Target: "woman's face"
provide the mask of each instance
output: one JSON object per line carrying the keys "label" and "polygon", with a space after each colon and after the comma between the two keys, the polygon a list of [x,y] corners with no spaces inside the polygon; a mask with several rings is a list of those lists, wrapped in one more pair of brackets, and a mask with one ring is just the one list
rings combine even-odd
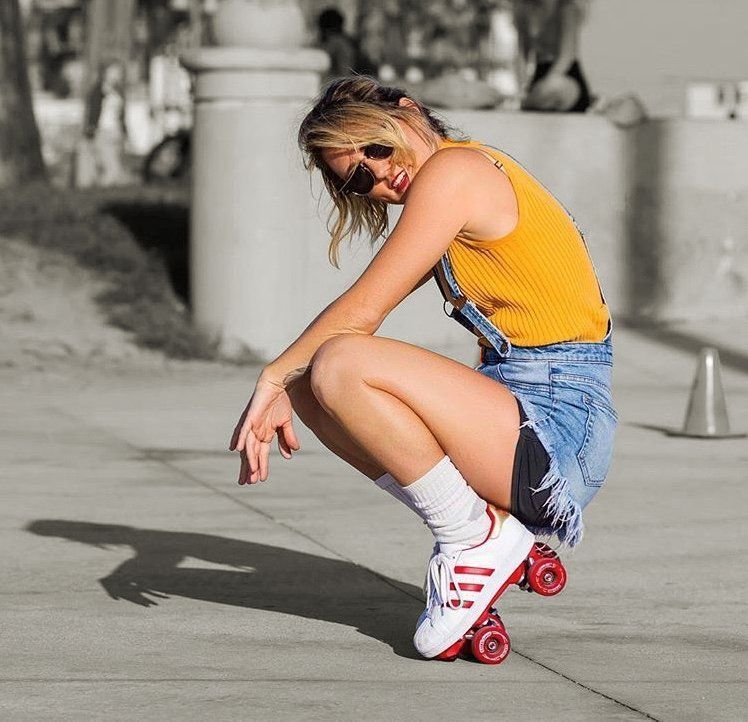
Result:
{"label": "woman's face", "polygon": [[409,147],[414,152],[415,160],[413,166],[407,165],[403,166],[395,163],[392,157],[378,159],[366,157],[363,148],[357,150],[349,148],[337,149],[325,149],[322,153],[322,158],[332,173],[343,181],[347,180],[359,164],[363,164],[374,177],[374,186],[366,197],[392,204],[403,204],[413,179],[419,170],[434,151],[408,124],[398,120]]}

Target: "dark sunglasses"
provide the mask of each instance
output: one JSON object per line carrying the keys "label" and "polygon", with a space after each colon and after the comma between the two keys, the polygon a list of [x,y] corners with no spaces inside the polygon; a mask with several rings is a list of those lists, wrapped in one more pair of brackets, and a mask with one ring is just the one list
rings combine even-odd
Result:
{"label": "dark sunglasses", "polygon": [[[372,190],[377,181],[375,177],[371,171],[362,160],[354,169],[348,177],[339,188],[340,192],[347,195],[365,196]],[[383,160],[391,157],[394,151],[393,147],[379,144],[370,144],[363,148],[364,159]]]}

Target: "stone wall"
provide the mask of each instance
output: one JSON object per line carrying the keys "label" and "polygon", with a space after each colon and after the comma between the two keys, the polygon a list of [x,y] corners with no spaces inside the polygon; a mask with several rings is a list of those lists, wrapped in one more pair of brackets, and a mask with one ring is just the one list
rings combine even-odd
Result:
{"label": "stone wall", "polygon": [[[748,311],[748,177],[738,169],[748,154],[748,139],[742,123],[725,121],[659,120],[622,130],[602,116],[462,111],[447,113],[447,119],[469,135],[507,151],[538,177],[571,211],[582,228],[608,300],[616,317],[650,321],[745,317]],[[365,241],[355,242],[344,253],[340,272],[327,264],[325,219],[330,208],[317,180],[307,178],[293,135],[315,89],[323,58],[311,50],[261,52],[226,48],[199,51],[187,64],[198,73],[195,117],[191,265],[194,312],[199,325],[221,338],[227,350],[246,346],[263,358],[271,358],[285,347],[324,306],[352,283],[372,256]],[[464,360],[475,360],[474,340],[459,325],[445,318],[437,289],[427,283],[389,317],[380,332],[447,352]]]}

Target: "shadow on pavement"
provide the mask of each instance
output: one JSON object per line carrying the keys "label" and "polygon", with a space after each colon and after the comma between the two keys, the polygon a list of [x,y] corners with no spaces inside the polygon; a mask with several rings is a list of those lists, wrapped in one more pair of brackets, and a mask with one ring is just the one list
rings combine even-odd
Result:
{"label": "shadow on pavement", "polygon": [[[418,659],[411,641],[417,617],[422,608],[421,591],[415,586],[384,577],[353,563],[258,543],[205,534],[142,529],[128,526],[99,524],[80,521],[44,519],[31,522],[26,528],[31,533],[89,544],[101,548],[129,545],[136,554],[99,581],[110,597],[147,607],[174,596],[261,610],[270,610],[354,627],[363,634],[388,644],[398,656]],[[179,567],[189,558],[236,568],[237,571]]]}
{"label": "shadow on pavement", "polygon": [[666,436],[676,436],[679,430],[673,427],[668,427],[636,422],[627,422],[625,425],[635,428],[640,428],[646,430],[658,432]]}
{"label": "shadow on pavement", "polygon": [[[618,323],[624,327],[642,336],[648,340],[653,341],[693,354],[695,359],[703,348],[710,347],[718,349],[721,365],[743,373],[748,373],[748,354],[715,341],[703,338],[695,333],[689,333],[672,328],[664,324],[637,323],[623,320]],[[742,338],[736,329],[736,341]],[[736,326],[741,322],[737,321]]]}

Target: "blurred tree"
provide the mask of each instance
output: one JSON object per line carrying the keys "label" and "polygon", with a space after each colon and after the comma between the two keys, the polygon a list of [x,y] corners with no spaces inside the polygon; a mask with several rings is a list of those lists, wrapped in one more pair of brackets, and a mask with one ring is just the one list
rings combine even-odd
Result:
{"label": "blurred tree", "polygon": [[130,60],[136,0],[88,0],[86,19],[86,44],[85,51],[87,70],[87,86],[95,82],[104,65],[115,60],[127,66]]}
{"label": "blurred tree", "polygon": [[25,37],[19,0],[1,0],[0,5],[0,187],[28,181],[46,179],[46,171],[41,151],[40,136],[34,115],[25,48]]}

